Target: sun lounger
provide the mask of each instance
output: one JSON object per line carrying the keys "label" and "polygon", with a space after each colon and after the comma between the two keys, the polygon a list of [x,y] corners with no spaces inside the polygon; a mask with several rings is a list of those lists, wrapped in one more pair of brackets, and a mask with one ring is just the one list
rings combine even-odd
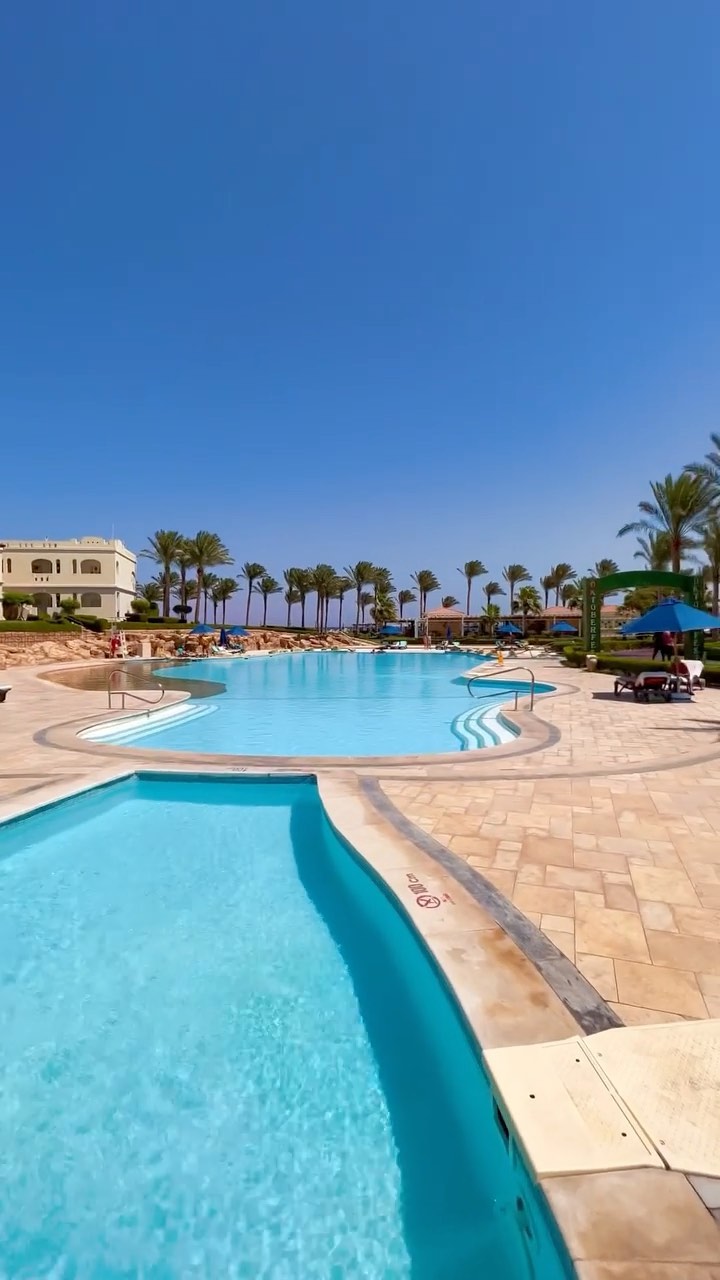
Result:
{"label": "sun lounger", "polygon": [[669,675],[664,672],[649,671],[636,674],[619,673],[616,677],[614,683],[614,693],[617,698],[623,691],[631,691],[637,700],[649,701],[651,694],[662,697],[670,703],[672,695],[672,687]]}
{"label": "sun lounger", "polygon": [[6,700],[7,696],[11,689],[11,686],[0,686],[0,703],[2,703]]}
{"label": "sun lounger", "polygon": [[692,692],[705,688],[705,680],[702,675],[703,669],[703,661],[679,658],[670,665],[674,686],[679,690],[685,691],[692,696]]}

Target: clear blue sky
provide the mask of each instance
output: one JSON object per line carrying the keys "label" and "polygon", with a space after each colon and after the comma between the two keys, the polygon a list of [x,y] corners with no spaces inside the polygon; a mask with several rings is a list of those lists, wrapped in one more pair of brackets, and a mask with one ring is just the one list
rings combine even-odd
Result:
{"label": "clear blue sky", "polygon": [[720,173],[718,166],[720,7],[716,0],[551,1],[365,0],[360,6],[321,0],[44,4],[8,0],[0,12],[0,133],[2,144],[0,364],[1,535],[20,538],[115,533],[137,551],[156,527],[215,528],[238,559],[260,559],[278,578],[287,564],[370,559],[390,565],[401,587],[415,568],[433,567],[446,590],[461,595],[456,566],[477,555],[497,577],[507,561],[524,560],[537,576],[561,558],[582,570],[603,554],[632,564],[632,543],[614,538],[653,479],[704,453],[720,399]]}

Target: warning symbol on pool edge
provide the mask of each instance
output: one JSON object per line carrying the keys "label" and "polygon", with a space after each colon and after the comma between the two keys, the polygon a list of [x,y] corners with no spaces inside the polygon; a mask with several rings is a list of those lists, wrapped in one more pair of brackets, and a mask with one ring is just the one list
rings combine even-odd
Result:
{"label": "warning symbol on pool edge", "polygon": [[419,906],[427,908],[436,908],[441,905],[439,897],[425,893],[417,896],[416,900],[418,905]]}

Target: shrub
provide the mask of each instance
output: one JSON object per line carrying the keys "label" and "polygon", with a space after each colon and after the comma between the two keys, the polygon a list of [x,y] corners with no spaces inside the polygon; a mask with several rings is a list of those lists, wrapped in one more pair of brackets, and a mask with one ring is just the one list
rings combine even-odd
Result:
{"label": "shrub", "polygon": [[3,612],[8,620],[20,617],[23,607],[34,603],[32,595],[21,592],[5,591],[2,597]]}
{"label": "shrub", "polygon": [[[644,671],[668,672],[668,665],[659,661],[653,661],[647,658],[639,658],[627,657],[601,652],[598,656],[598,670],[613,674],[619,672],[626,672],[632,674],[637,674]],[[720,662],[705,663],[703,674],[708,684],[720,685]],[[564,654],[569,665],[577,667],[584,667],[586,655],[584,651],[572,650],[568,648]]]}

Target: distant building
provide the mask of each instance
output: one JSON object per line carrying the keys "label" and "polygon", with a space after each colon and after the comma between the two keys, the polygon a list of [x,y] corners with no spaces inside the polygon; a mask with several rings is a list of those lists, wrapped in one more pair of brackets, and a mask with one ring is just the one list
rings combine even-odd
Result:
{"label": "distant building", "polygon": [[463,636],[465,616],[463,612],[454,608],[444,607],[439,607],[427,611],[422,618],[421,634],[428,634],[431,639],[444,639],[448,638],[457,639]]}
{"label": "distant building", "polygon": [[39,613],[50,613],[59,607],[61,599],[70,597],[77,601],[79,614],[89,614],[111,620],[123,619],[136,593],[136,557],[120,540],[87,537],[57,541],[21,541],[7,540],[0,544],[0,616],[2,616],[2,593],[12,591],[31,595]]}

